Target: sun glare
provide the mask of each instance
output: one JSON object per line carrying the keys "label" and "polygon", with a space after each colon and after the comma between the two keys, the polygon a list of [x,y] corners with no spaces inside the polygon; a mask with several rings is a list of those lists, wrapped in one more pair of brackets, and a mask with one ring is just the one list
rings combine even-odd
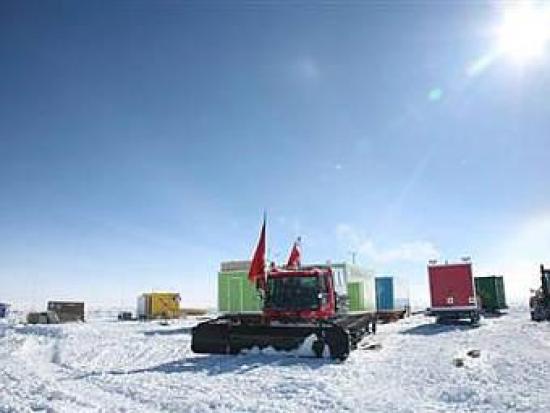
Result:
{"label": "sun glare", "polygon": [[505,11],[503,21],[498,30],[499,50],[502,54],[506,55],[519,62],[523,62],[533,59],[542,57],[550,39],[550,7],[537,6],[532,3],[523,2],[511,7]]}

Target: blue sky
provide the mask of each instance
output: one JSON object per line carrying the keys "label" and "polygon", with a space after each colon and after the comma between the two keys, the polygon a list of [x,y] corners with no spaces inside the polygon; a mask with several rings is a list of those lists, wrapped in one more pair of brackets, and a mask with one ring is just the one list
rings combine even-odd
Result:
{"label": "blue sky", "polygon": [[550,167],[550,85],[549,54],[522,65],[495,54],[494,28],[502,18],[501,4],[490,2],[363,2],[314,4],[302,1],[288,4],[248,2],[1,2],[0,12],[0,300],[39,305],[49,298],[81,298],[93,303],[132,303],[139,292],[152,289],[178,289],[185,304],[215,304],[216,271],[221,260],[251,257],[264,208],[268,211],[268,233],[271,257],[284,261],[294,237],[301,235],[306,262],[350,260],[350,251],[358,251],[357,261],[382,273],[396,273],[409,280],[414,301],[422,302],[427,295],[425,262],[432,256],[452,260],[469,254],[480,273],[504,272],[511,296],[523,298],[536,283],[537,264],[550,260]]}

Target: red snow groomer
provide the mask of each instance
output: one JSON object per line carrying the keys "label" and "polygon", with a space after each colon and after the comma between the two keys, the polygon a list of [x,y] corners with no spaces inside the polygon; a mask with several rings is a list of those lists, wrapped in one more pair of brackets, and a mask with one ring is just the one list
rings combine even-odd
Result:
{"label": "red snow groomer", "polygon": [[474,282],[472,274],[472,265],[469,259],[464,259],[463,262],[451,264],[447,263],[443,264],[438,264],[434,261],[430,262],[428,270],[431,300],[431,306],[429,309],[429,315],[436,316],[437,323],[443,323],[455,320],[465,319],[469,319],[472,324],[478,324],[480,317],[480,313],[477,301]]}
{"label": "red snow groomer", "polygon": [[288,351],[310,346],[313,354],[318,357],[329,354],[331,358],[344,360],[366,334],[375,331],[376,314],[365,312],[346,313],[346,298],[337,294],[332,270],[329,265],[320,267],[300,267],[299,246],[295,243],[288,266],[281,268],[273,267],[264,274],[263,256],[265,249],[265,221],[259,244],[251,266],[250,277],[255,282],[263,301],[263,310],[261,314],[229,314],[198,324],[192,331],[192,350],[197,353],[236,354],[245,349],[272,347],[277,350]]}

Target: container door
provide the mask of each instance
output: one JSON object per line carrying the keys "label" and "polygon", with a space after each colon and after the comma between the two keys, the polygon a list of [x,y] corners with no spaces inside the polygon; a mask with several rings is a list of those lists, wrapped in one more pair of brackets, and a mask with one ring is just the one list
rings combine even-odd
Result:
{"label": "container door", "polygon": [[160,302],[159,298],[156,294],[152,293],[150,297],[150,307],[149,314],[153,317],[157,317],[162,314],[161,313],[162,309],[160,307]]}
{"label": "container door", "polygon": [[492,278],[487,278],[488,283],[487,287],[487,291],[489,310],[493,311],[499,308],[498,299],[499,290],[498,287],[497,278],[495,277],[490,277]]}
{"label": "container door", "polygon": [[475,307],[476,303],[472,273],[471,264],[453,264],[447,265],[429,266],[428,269],[432,307]]}
{"label": "container door", "polygon": [[388,277],[381,277],[376,279],[376,302],[377,310],[393,310],[394,305],[394,299],[393,282],[392,278]]}
{"label": "container door", "polygon": [[503,309],[506,308],[506,304],[504,286],[503,277],[497,277],[495,281],[497,302],[499,309]]}
{"label": "container door", "polygon": [[138,318],[146,315],[145,306],[145,297],[143,296],[139,296],[137,300],[137,314]]}
{"label": "container door", "polygon": [[243,290],[242,279],[239,277],[231,277],[229,280],[229,312],[238,312],[242,311],[243,307]]}
{"label": "container door", "polygon": [[364,303],[363,290],[363,286],[361,282],[349,282],[348,285],[349,311],[359,311],[363,309]]}
{"label": "container door", "polygon": [[479,277],[475,277],[474,279],[474,283],[476,295],[477,296],[481,298],[481,303],[482,307],[484,305],[484,301],[482,295],[481,278]]}
{"label": "container door", "polygon": [[145,306],[146,310],[146,314],[148,317],[152,317],[153,315],[153,308],[152,295],[147,295],[146,297]]}
{"label": "container door", "polygon": [[479,277],[475,279],[476,285],[476,292],[479,297],[481,297],[481,302],[482,308],[489,311],[493,311],[498,308],[498,286],[496,277]]}

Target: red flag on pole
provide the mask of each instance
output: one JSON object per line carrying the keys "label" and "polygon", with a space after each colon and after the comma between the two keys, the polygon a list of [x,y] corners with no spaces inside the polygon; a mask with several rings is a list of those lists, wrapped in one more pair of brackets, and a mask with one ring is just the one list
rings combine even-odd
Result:
{"label": "red flag on pole", "polygon": [[301,240],[299,236],[298,238],[295,242],[292,249],[287,263],[287,267],[294,267],[296,268],[300,266],[301,262],[301,257],[300,244]]}
{"label": "red flag on pole", "polygon": [[259,279],[263,278],[265,274],[265,259],[266,243],[265,236],[266,218],[265,213],[263,223],[261,230],[260,236],[251,264],[248,276],[249,281],[255,282]]}

